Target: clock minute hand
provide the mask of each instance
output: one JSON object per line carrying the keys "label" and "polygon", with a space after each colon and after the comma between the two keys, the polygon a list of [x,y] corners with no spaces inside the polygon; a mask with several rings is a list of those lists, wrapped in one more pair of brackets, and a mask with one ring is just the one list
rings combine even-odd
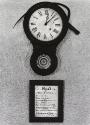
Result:
{"label": "clock minute hand", "polygon": [[54,15],[51,19],[46,22],[45,25],[46,25],[57,15]]}

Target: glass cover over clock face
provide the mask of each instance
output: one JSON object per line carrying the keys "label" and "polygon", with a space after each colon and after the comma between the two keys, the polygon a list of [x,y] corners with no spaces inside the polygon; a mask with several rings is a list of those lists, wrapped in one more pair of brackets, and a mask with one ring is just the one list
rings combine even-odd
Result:
{"label": "glass cover over clock face", "polygon": [[29,27],[32,34],[36,39],[43,41],[51,41],[58,37],[62,30],[63,25],[62,20],[59,14],[54,10],[50,8],[41,8],[37,10],[31,15],[29,22]]}

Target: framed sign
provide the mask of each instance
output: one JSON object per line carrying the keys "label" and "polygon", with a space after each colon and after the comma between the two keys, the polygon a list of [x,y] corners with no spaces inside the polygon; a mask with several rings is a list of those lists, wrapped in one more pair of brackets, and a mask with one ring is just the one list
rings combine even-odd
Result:
{"label": "framed sign", "polygon": [[63,122],[63,112],[64,104],[63,106],[64,92],[64,81],[62,80],[30,80],[29,89],[30,90],[29,97],[30,97],[29,100],[29,118],[30,122]]}

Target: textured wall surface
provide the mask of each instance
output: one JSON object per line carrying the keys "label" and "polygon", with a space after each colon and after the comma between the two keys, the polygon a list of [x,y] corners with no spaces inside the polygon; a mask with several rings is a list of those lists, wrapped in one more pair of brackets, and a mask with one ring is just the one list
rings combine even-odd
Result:
{"label": "textured wall surface", "polygon": [[[40,0],[0,0],[0,125],[32,125],[29,121],[28,101],[29,97],[28,92],[29,80],[38,79],[56,79],[60,80],[61,79],[65,80],[65,97],[64,106],[65,104],[64,113],[64,120],[63,124],[61,124],[57,123],[56,125],[90,125],[90,1],[88,0],[56,0],[65,4],[70,7],[71,11],[71,16],[70,23],[74,25],[81,33],[78,37],[73,32],[69,30],[67,34],[67,35],[63,41],[62,45],[59,45],[57,52],[58,57],[61,57],[61,66],[59,62],[59,65],[56,71],[56,72],[51,75],[46,77],[42,77],[35,74],[30,67],[29,63],[29,59],[32,53],[32,45],[27,39],[25,35],[23,30],[22,23],[23,20],[20,21],[14,29],[12,28],[15,22],[26,12],[28,8]],[[42,125],[49,125],[52,123],[45,123]],[[33,125],[39,125],[37,123]],[[56,124],[54,122],[53,125],[55,125]]]}

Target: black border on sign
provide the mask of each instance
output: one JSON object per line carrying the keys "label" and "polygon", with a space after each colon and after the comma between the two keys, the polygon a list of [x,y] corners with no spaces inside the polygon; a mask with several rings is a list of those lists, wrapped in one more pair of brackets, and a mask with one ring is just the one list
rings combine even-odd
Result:
{"label": "black border on sign", "polygon": [[[64,111],[63,113],[64,107],[64,81],[62,80],[30,80],[29,83],[29,122],[63,122],[64,118]],[[35,117],[35,85],[44,85],[49,86],[47,85],[54,86],[58,86],[58,117]]]}

